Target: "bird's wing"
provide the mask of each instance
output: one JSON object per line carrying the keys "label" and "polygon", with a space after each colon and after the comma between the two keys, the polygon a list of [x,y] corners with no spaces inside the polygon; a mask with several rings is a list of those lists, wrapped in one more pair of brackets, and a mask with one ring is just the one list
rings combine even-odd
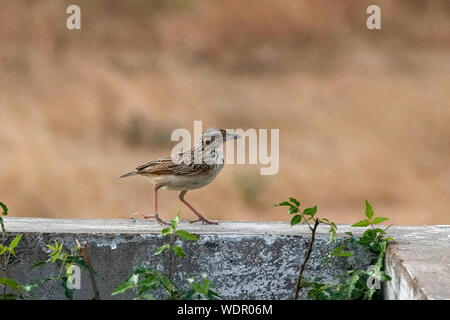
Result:
{"label": "bird's wing", "polygon": [[190,161],[184,161],[180,163],[174,163],[171,157],[165,157],[150,162],[146,164],[140,166],[136,168],[136,174],[147,175],[145,174],[160,175],[172,174],[175,175],[195,175],[200,174],[206,171],[210,170],[210,166],[204,163],[199,164],[195,164],[192,159],[187,159]]}

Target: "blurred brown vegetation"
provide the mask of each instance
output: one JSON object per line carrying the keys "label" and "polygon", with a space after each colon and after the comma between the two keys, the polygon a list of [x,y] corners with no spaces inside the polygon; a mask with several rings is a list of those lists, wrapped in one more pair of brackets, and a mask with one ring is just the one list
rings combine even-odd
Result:
{"label": "blurred brown vegetation", "polygon": [[[116,218],[127,218],[132,211],[152,213],[152,197],[150,182],[140,177],[118,180],[119,175],[141,164],[171,152],[170,132],[177,127],[192,129],[194,120],[203,120],[204,127],[245,128],[280,128],[280,172],[274,176],[259,176],[259,166],[228,166],[210,186],[188,193],[187,198],[210,219],[251,220],[287,220],[286,211],[270,206],[294,194],[306,206],[318,205],[321,214],[340,223],[353,222],[363,214],[364,199],[369,199],[378,215],[387,216],[396,224],[450,224],[449,112],[450,90],[450,4],[449,0],[395,1],[256,0],[206,1],[191,0],[75,1],[82,10],[82,31],[68,31],[65,25],[67,1],[0,1],[0,200],[8,203],[14,216]],[[162,191],[160,215],[169,219],[181,208],[185,217],[193,217],[172,192]],[[365,26],[367,6],[376,2],[382,9],[382,30],[370,31]]]}

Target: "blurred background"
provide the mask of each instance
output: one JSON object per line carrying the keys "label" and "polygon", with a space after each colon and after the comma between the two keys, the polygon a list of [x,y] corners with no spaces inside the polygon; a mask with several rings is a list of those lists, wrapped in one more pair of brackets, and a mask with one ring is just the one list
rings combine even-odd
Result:
{"label": "blurred background", "polygon": [[[260,176],[259,165],[228,165],[210,186],[188,193],[186,198],[210,219],[243,220],[289,220],[285,209],[270,206],[294,195],[306,206],[318,205],[319,213],[340,223],[354,222],[363,216],[365,198],[371,202],[377,215],[389,217],[394,224],[450,224],[450,167],[449,156],[450,132],[450,0],[343,1],[309,0],[217,0],[41,1],[0,0],[0,200],[9,205],[11,216],[107,218],[128,218],[131,212],[153,213],[151,183],[142,176],[119,180],[118,176],[148,161],[169,154],[173,145],[169,136],[175,128],[193,129],[193,120],[202,120],[204,128],[280,128],[280,170],[276,176]],[[175,191],[161,191],[160,216],[171,218],[182,208],[182,218],[194,217],[178,200]],[[371,4],[379,4],[382,15],[382,30],[366,29],[366,8]],[[81,30],[66,29],[66,7],[75,3],[81,7]]]}

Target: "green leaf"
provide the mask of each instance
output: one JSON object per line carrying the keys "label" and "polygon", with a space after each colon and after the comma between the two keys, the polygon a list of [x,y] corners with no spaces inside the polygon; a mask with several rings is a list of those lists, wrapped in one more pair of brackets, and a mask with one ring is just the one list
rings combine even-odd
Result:
{"label": "green leaf", "polygon": [[201,283],[197,283],[195,282],[191,284],[192,289],[196,292],[206,297],[208,297],[210,284],[210,280],[208,279],[203,279]]}
{"label": "green leaf", "polygon": [[383,282],[390,281],[391,279],[391,278],[388,274],[383,271],[378,272],[379,280]]}
{"label": "green leaf", "polygon": [[176,229],[178,224],[180,220],[179,212],[176,217],[170,222],[172,227],[175,230]]}
{"label": "green leaf", "polygon": [[368,201],[366,199],[365,202],[366,206],[365,213],[366,217],[370,220],[371,220],[374,214],[373,208],[372,207]]}
{"label": "green leaf", "polygon": [[163,286],[166,291],[168,291],[171,296],[172,296],[177,293],[176,292],[178,289],[176,285],[172,282],[172,280],[156,272],[155,272],[161,285]]}
{"label": "green leaf", "polygon": [[192,285],[191,285],[194,291],[198,293],[203,294],[203,288],[197,283],[192,283]]}
{"label": "green leaf", "polygon": [[7,251],[8,251],[9,248],[5,246],[1,245],[0,246],[0,256],[2,255]]}
{"label": "green leaf", "polygon": [[379,232],[381,231],[385,232],[381,229],[377,229],[379,228],[375,229],[369,229],[365,231],[358,242],[358,244],[364,245],[368,245],[375,241]]}
{"label": "green leaf", "polygon": [[330,256],[335,257],[348,257],[353,256],[353,254],[349,252],[345,251],[342,251],[346,248],[343,246],[337,246],[330,254]]}
{"label": "green leaf", "polygon": [[317,206],[315,206],[311,208],[306,208],[303,212],[304,215],[308,215],[312,217],[314,217],[317,211]]}
{"label": "green leaf", "polygon": [[277,204],[274,205],[276,206],[290,206],[288,207],[292,206],[292,204],[286,201],[282,201],[284,202],[281,202]]}
{"label": "green leaf", "polygon": [[384,221],[388,220],[388,218],[380,217],[376,217],[372,220],[372,224],[378,224]]}
{"label": "green leaf", "polygon": [[152,294],[148,293],[144,293],[137,296],[139,297],[136,299],[142,300],[140,299],[145,300],[156,300],[156,297]]}
{"label": "green leaf", "polygon": [[[85,270],[89,270],[89,268],[83,258],[77,257],[73,257],[73,263],[78,266],[85,269]],[[96,274],[95,270],[94,273],[95,274]]]}
{"label": "green leaf", "polygon": [[370,221],[368,220],[362,220],[352,225],[352,227],[366,227],[370,225]]}
{"label": "green leaf", "polygon": [[291,206],[288,210],[288,214],[294,214],[299,212],[299,209],[297,207]]}
{"label": "green leaf", "polygon": [[182,248],[176,245],[173,245],[172,250],[177,256],[182,257],[182,258],[186,256],[186,255]]}
{"label": "green leaf", "polygon": [[383,235],[386,234],[385,230],[384,230],[380,228],[375,228],[374,227],[373,232],[376,234],[374,235],[379,234]]}
{"label": "green leaf", "polygon": [[331,233],[330,236],[328,243],[329,244],[334,243],[336,240],[337,239],[336,228],[335,228],[332,226],[330,226],[329,233]]}
{"label": "green leaf", "polygon": [[137,286],[142,287],[138,294],[141,294],[147,290],[151,288],[154,289],[158,287],[159,283],[157,279],[152,275],[147,275],[147,277],[141,280],[137,283]]}
{"label": "green leaf", "polygon": [[59,250],[54,252],[50,255],[53,255],[53,257],[50,262],[53,263],[55,263],[57,261],[61,254],[61,251]]}
{"label": "green leaf", "polygon": [[0,215],[0,225],[2,233],[3,238],[4,237],[6,232],[4,225],[4,222],[2,217]]}
{"label": "green leaf", "polygon": [[158,255],[162,253],[164,251],[170,248],[170,244],[164,244],[164,245],[158,248],[154,254],[154,255]]}
{"label": "green leaf", "polygon": [[167,236],[165,235],[171,234],[173,229],[170,227],[166,227],[168,228],[165,228],[161,230],[161,235],[163,236]]}
{"label": "green leaf", "polygon": [[301,219],[301,215],[295,215],[291,220],[291,227],[299,223],[300,223]]}
{"label": "green leaf", "polygon": [[73,300],[73,289],[70,289],[67,284],[68,284],[68,279],[65,275],[64,277],[61,277],[61,286],[63,287],[66,298],[70,300]]}
{"label": "green leaf", "polygon": [[174,233],[183,239],[193,241],[198,240],[198,238],[197,236],[190,233],[184,230],[178,230]]}
{"label": "green leaf", "polygon": [[221,298],[219,294],[216,292],[212,290],[209,290],[207,297],[207,299],[212,300],[217,300]]}
{"label": "green leaf", "polygon": [[37,262],[31,266],[28,270],[34,269],[36,267],[43,265],[47,263],[47,261],[40,261],[38,262]]}
{"label": "green leaf", "polygon": [[20,241],[22,237],[22,234],[20,234],[16,236],[12,241],[10,245],[11,246],[9,246],[12,251],[13,251],[15,247],[16,248]]}
{"label": "green leaf", "polygon": [[8,213],[8,209],[6,205],[4,203],[0,202],[0,206],[2,209],[2,211],[0,215],[0,225],[2,232],[2,236],[5,236],[6,231],[5,230],[3,218],[2,219],[1,215],[5,215],[5,217]]}
{"label": "green leaf", "polygon": [[203,279],[202,283],[201,284],[201,285],[203,289],[204,294],[205,292],[205,296],[207,296],[208,295],[210,290],[209,289],[211,282],[209,279]]}
{"label": "green leaf", "polygon": [[347,299],[352,299],[352,295],[354,290],[355,290],[356,284],[359,278],[359,276],[358,272],[355,271],[346,282],[346,287],[345,294]]}
{"label": "green leaf", "polygon": [[338,253],[334,256],[343,257],[350,257],[354,255],[353,253],[345,251],[343,251]]}
{"label": "green leaf", "polygon": [[376,290],[375,288],[371,288],[369,289],[364,293],[363,300],[372,300],[374,294]]}
{"label": "green leaf", "polygon": [[133,274],[125,281],[114,289],[112,295],[115,295],[123,293],[130,289],[135,288],[137,284],[139,277],[139,275],[135,274]]}
{"label": "green leaf", "polygon": [[208,292],[209,290],[210,285],[211,281],[209,280],[210,279],[204,278],[202,283],[202,287],[203,287],[205,292]]}
{"label": "green leaf", "polygon": [[8,213],[8,209],[6,205],[4,203],[0,202],[0,206],[2,209],[3,210],[1,214],[6,216]]}
{"label": "green leaf", "polygon": [[330,237],[328,243],[329,244],[333,243],[336,241],[337,237],[337,232],[336,234],[337,226],[334,222],[333,222],[325,218],[322,218],[320,221],[323,223],[328,224],[330,227],[328,232],[330,233]]}
{"label": "green leaf", "polygon": [[43,284],[46,282],[51,281],[58,280],[55,278],[45,278],[45,279],[33,282],[24,285],[18,286],[22,289],[27,292],[29,292],[33,290],[34,289],[38,288]]}
{"label": "green leaf", "polygon": [[147,268],[140,266],[139,266],[135,268],[135,272],[134,273],[139,275],[144,274],[148,274],[146,273],[152,272],[152,269]]}
{"label": "green leaf", "polygon": [[294,205],[298,207],[299,205],[300,207],[300,202],[296,199],[292,197],[291,197],[288,199],[292,202],[290,203],[296,204]]}
{"label": "green leaf", "polygon": [[18,285],[16,281],[10,278],[0,278],[0,284],[1,284],[5,286],[9,287],[13,289],[17,289]]}
{"label": "green leaf", "polygon": [[134,285],[132,283],[125,281],[127,282],[124,282],[117,287],[116,287],[112,293],[112,296],[119,294],[121,294],[125,292],[130,289],[134,288]]}
{"label": "green leaf", "polygon": [[344,249],[346,247],[342,246],[339,246],[337,247],[331,251],[330,255],[333,256]]}

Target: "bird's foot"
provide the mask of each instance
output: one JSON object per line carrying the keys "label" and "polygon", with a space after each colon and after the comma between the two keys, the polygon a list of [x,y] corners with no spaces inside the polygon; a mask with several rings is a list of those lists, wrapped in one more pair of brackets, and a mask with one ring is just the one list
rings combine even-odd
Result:
{"label": "bird's foot", "polygon": [[136,218],[134,217],[139,216],[140,216],[144,218],[145,219],[155,218],[155,216],[153,215],[145,215],[141,213],[137,212],[130,214],[130,220],[134,223],[136,222]]}
{"label": "bird's foot", "polygon": [[191,223],[193,223],[201,221],[203,225],[204,224],[211,224],[218,225],[219,223],[220,222],[216,222],[208,220],[203,217],[199,217],[199,219],[195,220],[187,220]]}
{"label": "bird's foot", "polygon": [[158,223],[162,226],[167,225],[171,225],[171,224],[159,218],[158,214],[155,214],[155,218]]}
{"label": "bird's foot", "polygon": [[166,222],[160,218],[159,219],[159,215],[156,213],[153,215],[146,215],[137,212],[130,215],[130,218],[132,222],[136,222],[135,216],[138,215],[144,218],[144,219],[148,219],[155,218],[155,219],[159,224],[163,226],[166,225],[170,225],[170,223]]}

